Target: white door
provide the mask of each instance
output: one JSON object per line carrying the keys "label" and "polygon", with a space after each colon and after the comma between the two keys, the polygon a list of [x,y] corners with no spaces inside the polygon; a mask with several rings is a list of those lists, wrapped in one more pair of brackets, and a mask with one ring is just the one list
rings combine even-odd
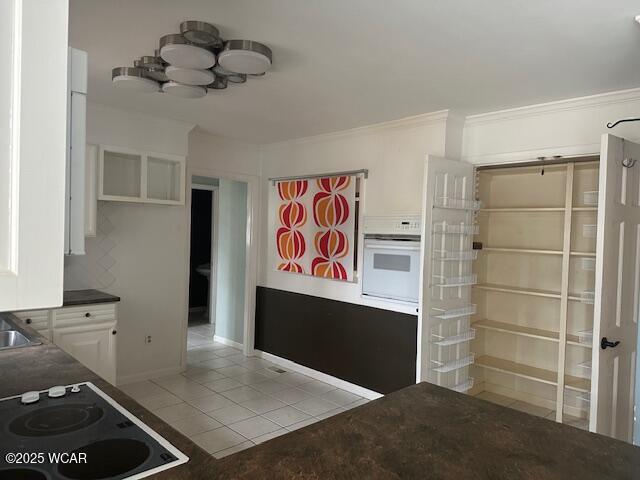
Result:
{"label": "white door", "polygon": [[54,328],[53,340],[56,345],[71,355],[88,368],[114,385],[116,380],[116,337],[114,323],[108,324],[59,328]]}
{"label": "white door", "polygon": [[0,311],[37,308],[56,306],[62,304],[64,208],[66,140],[68,0],[1,0],[0,5],[0,122]]}
{"label": "white door", "polygon": [[472,271],[472,236],[474,228],[474,212],[476,208],[474,170],[472,165],[464,162],[429,156],[426,161],[423,194],[422,238],[418,332],[417,381],[427,381],[460,391],[467,391],[471,385],[468,365],[473,361],[469,351]]}
{"label": "white door", "polygon": [[[640,145],[625,140],[611,135],[604,135],[602,140],[599,181],[599,206],[597,226],[597,248],[594,316],[594,331],[591,418],[591,430],[629,442],[631,441],[634,397],[634,379],[636,356],[638,306],[640,291]],[[602,342],[612,342],[606,345]]]}

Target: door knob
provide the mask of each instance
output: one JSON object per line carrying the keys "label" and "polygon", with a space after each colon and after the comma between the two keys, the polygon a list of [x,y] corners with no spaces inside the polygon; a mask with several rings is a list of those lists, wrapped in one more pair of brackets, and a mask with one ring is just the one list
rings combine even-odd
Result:
{"label": "door knob", "polygon": [[607,348],[607,347],[611,347],[611,348],[615,347],[620,344],[620,341],[610,341],[605,337],[603,337],[601,341],[601,347],[603,350]]}

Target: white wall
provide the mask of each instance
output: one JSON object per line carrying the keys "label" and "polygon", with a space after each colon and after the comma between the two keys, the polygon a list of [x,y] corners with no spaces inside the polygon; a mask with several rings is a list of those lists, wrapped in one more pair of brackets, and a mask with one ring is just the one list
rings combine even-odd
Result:
{"label": "white wall", "polygon": [[189,155],[187,163],[188,175],[199,175],[243,182],[247,184],[246,227],[246,235],[243,237],[249,256],[245,271],[247,286],[244,291],[245,303],[248,307],[244,312],[244,335],[245,353],[253,353],[254,336],[253,323],[255,308],[255,286],[257,282],[259,230],[262,207],[260,203],[260,162],[258,146],[216,136],[196,128],[191,133],[189,137]]}
{"label": "white wall", "polygon": [[[355,303],[373,304],[360,298],[360,284],[346,284],[275,271],[274,212],[270,207],[276,199],[268,177],[299,175],[365,168],[370,169],[370,177],[365,183],[364,214],[373,215],[412,213],[420,213],[424,159],[427,153],[463,159],[475,164],[485,164],[532,160],[539,156],[598,154],[602,133],[610,133],[640,141],[640,123],[621,125],[612,130],[606,129],[606,123],[622,117],[634,116],[640,114],[640,88],[470,116],[464,120],[447,112],[438,112],[379,125],[269,145],[261,146],[263,218],[259,285]],[[392,304],[374,302],[374,306],[396,309]]]}
{"label": "white wall", "polygon": [[[462,136],[460,119],[444,111],[359,129],[258,147],[212,135],[179,122],[90,104],[88,108],[88,141],[189,156],[187,166],[192,173],[250,181],[261,175],[261,192],[252,201],[255,218],[261,217],[259,228],[259,284],[263,286],[385,308],[401,310],[392,304],[366,301],[360,297],[360,286],[274,271],[274,218],[268,203],[273,190],[267,179],[271,177],[368,168],[370,175],[364,186],[363,199],[364,215],[420,213],[423,167],[426,154],[457,156],[461,150],[464,158],[474,163],[490,163],[528,159],[541,155],[597,153],[601,133],[606,132],[605,123],[620,117],[637,115],[640,111],[640,89],[467,117]],[[100,288],[122,296],[119,335],[119,379],[145,378],[159,371],[179,369],[182,328],[186,306],[188,207],[169,207],[101,202],[99,215],[103,228],[110,233],[87,241],[87,256],[66,259],[65,288]],[[612,133],[640,140],[640,124],[618,126]],[[152,344],[145,347],[142,340],[147,333],[154,336]],[[113,241],[116,245],[104,256]],[[460,135],[465,139],[460,149]]]}
{"label": "white wall", "polygon": [[[189,200],[185,206],[163,206],[99,201],[98,216],[98,237],[86,239],[87,256],[67,257],[65,261],[65,289],[97,288],[121,296],[118,335],[118,382],[122,383],[179,371],[183,360],[184,332],[186,321],[188,285]],[[87,143],[104,144],[187,156],[188,173],[199,172],[205,175],[215,172],[218,177],[257,176],[260,170],[257,146],[221,138],[196,129],[191,125],[160,117],[128,112],[100,105],[89,104],[87,115]],[[152,335],[152,344],[144,345],[145,335]]]}
{"label": "white wall", "polygon": [[260,285],[266,287],[390,309],[415,313],[414,309],[387,302],[380,302],[362,298],[360,283],[347,283],[275,271],[275,235],[276,213],[272,206],[276,200],[275,189],[267,179],[271,177],[324,173],[361,169],[369,169],[369,178],[364,181],[361,194],[362,208],[361,214],[372,215],[401,214],[419,214],[421,210],[422,181],[425,156],[431,154],[443,156],[446,152],[448,112],[437,112],[416,117],[332,134],[262,146],[261,151],[263,191],[262,195],[263,215],[260,266]]}
{"label": "white wall", "polygon": [[213,135],[196,127],[189,135],[189,144],[188,167],[197,170],[205,170],[210,173],[215,173],[211,176],[223,178],[227,176],[234,177],[238,175],[260,176],[260,163],[258,157],[258,146]]}
{"label": "white wall", "polygon": [[518,161],[544,156],[563,155],[569,156],[600,153],[600,138],[603,133],[610,133],[636,141],[640,140],[640,123],[630,123],[620,125],[611,130],[606,128],[606,123],[625,117],[639,116],[640,112],[640,88],[566,100],[471,116],[465,120],[462,158],[475,164],[485,164]]}
{"label": "white wall", "polygon": [[[186,311],[186,300],[184,285],[188,280],[186,273],[188,229],[188,212],[185,206],[166,206],[111,202],[99,202],[99,236],[87,239],[87,255],[65,258],[65,289],[97,288],[120,296],[118,333],[117,372],[119,383],[163,372],[178,371],[180,367],[182,334],[181,327]],[[102,105],[89,104],[87,114],[87,143],[104,144],[185,156],[188,151],[188,134],[193,125],[167,119],[113,109]],[[152,335],[152,344],[145,345],[145,335]]]}
{"label": "white wall", "polygon": [[239,343],[243,343],[244,331],[245,273],[246,271],[246,243],[242,240],[246,239],[247,212],[247,183],[221,179],[219,188],[218,241],[218,250],[216,284],[216,300],[215,335]]}

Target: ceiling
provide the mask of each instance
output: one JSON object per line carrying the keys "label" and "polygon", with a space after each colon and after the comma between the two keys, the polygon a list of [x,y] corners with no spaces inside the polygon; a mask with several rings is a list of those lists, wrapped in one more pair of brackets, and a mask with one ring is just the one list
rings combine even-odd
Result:
{"label": "ceiling", "polygon": [[[633,19],[640,11],[638,0],[429,0],[70,0],[70,45],[89,52],[89,101],[190,122],[212,133],[258,143],[267,143],[346,129],[443,109],[451,109],[470,114],[640,86],[640,26]],[[246,38],[266,43],[273,49],[274,65],[267,75],[193,101],[159,93],[147,94],[119,91],[110,84],[111,67],[128,66],[141,55],[152,55],[162,34],[177,33],[181,20],[196,19],[216,24],[225,39]]]}

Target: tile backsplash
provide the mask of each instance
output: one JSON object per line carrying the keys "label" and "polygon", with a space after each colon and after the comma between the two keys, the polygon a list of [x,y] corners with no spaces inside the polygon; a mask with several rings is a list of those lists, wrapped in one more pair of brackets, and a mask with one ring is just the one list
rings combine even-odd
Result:
{"label": "tile backsplash", "polygon": [[97,215],[97,237],[87,237],[85,246],[86,254],[82,256],[65,256],[64,286],[65,290],[71,290],[91,288],[100,289],[109,289],[115,282],[114,268],[117,264],[116,251],[117,244],[112,234],[115,230],[115,226],[110,218],[110,212],[113,206],[106,202],[98,202]]}

